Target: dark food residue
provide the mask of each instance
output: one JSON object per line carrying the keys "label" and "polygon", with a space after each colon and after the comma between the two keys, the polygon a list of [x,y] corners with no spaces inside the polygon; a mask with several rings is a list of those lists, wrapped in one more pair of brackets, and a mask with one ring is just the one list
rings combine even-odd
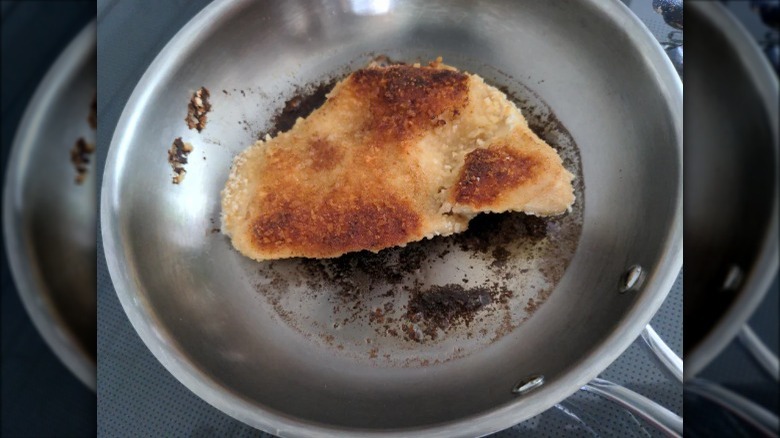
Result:
{"label": "dark food residue", "polygon": [[[547,224],[563,221],[566,217],[542,218],[521,213],[481,214],[471,221],[469,229],[463,233],[410,243],[404,247],[389,248],[377,253],[366,251],[355,252],[331,259],[298,259],[299,277],[311,291],[334,287],[334,314],[351,308],[353,317],[338,323],[344,325],[354,321],[363,311],[375,289],[388,285],[394,285],[382,296],[388,300],[383,308],[368,309],[368,322],[380,333],[421,343],[438,339],[441,333],[462,326],[468,327],[477,316],[496,317],[496,311],[511,311],[509,300],[515,295],[506,286],[506,281],[523,272],[513,272],[511,263],[517,255],[512,246],[519,240],[531,245],[547,237]],[[423,270],[434,260],[444,260],[454,248],[472,254],[472,259],[485,258],[492,261],[488,266],[494,280],[470,285],[467,276],[460,280],[465,284],[426,285],[416,280],[409,285],[407,280]],[[393,318],[391,314],[401,290],[410,296],[403,313]],[[545,269],[552,280],[563,273],[562,260],[555,258]],[[283,289],[288,280],[277,277],[274,284]],[[265,275],[274,276],[272,270]]]}
{"label": "dark food residue", "polygon": [[210,112],[212,107],[209,100],[210,96],[209,89],[202,87],[194,92],[189,102],[187,116],[185,120],[189,129],[196,129],[199,133],[206,127],[207,119],[207,113]]}
{"label": "dark food residue", "polygon": [[[87,142],[84,138],[79,138],[70,151],[70,160],[74,167],[77,173],[75,179],[76,184],[82,184],[87,175],[91,154],[95,151],[95,145]],[[96,113],[97,109],[96,92],[94,92],[91,102],[87,120],[92,130],[95,130],[97,126],[97,118]]]}
{"label": "dark food residue", "polygon": [[179,184],[183,180],[186,173],[184,166],[188,161],[187,157],[193,149],[192,145],[188,143],[184,143],[180,137],[177,137],[168,151],[168,161],[174,171],[174,175],[171,181],[175,184]]}
{"label": "dark food residue", "polygon": [[271,128],[266,132],[261,132],[258,137],[262,140],[267,135],[273,137],[280,133],[291,129],[299,118],[305,118],[322,105],[327,100],[327,95],[335,86],[339,79],[332,79],[332,80],[301,89],[297,90],[295,96],[285,102],[285,104],[281,111],[276,113],[271,120]]}
{"label": "dark food residue", "polygon": [[[406,317],[411,324],[406,326],[405,331],[409,339],[419,342],[424,341],[420,333],[427,335],[433,339],[437,338],[438,329],[445,331],[451,326],[461,323],[468,325],[482,308],[492,303],[497,299],[502,300],[512,296],[511,291],[500,291],[484,287],[479,287],[467,289],[457,284],[450,284],[442,286],[432,286],[426,290],[413,292],[408,304]],[[425,322],[425,328],[420,329],[412,325],[421,322]]]}
{"label": "dark food residue", "polygon": [[82,184],[86,177],[91,154],[93,153],[95,149],[94,145],[85,141],[84,138],[79,138],[70,151],[70,159],[77,172],[75,179],[76,184]]}

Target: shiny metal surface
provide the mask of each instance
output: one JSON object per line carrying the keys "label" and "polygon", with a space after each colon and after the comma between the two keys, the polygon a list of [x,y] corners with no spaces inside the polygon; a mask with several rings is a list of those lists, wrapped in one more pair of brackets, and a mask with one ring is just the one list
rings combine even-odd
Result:
{"label": "shiny metal surface", "polygon": [[607,398],[619,404],[637,415],[647,421],[659,430],[663,432],[668,436],[677,437],[683,437],[683,419],[679,416],[653,401],[629,389],[600,378],[595,378],[581,389],[600,395]]}
{"label": "shiny metal surface", "polygon": [[687,94],[694,97],[686,101],[688,132],[696,132],[686,144],[685,199],[685,222],[687,251],[693,262],[686,265],[686,292],[684,319],[698,322],[685,327],[685,379],[693,377],[724,349],[759,304],[778,270],[778,144],[780,137],[778,106],[778,81],[771,67],[748,32],[724,7],[716,2],[687,1],[689,24],[695,21],[697,30],[686,37],[686,45],[698,59],[689,63],[686,73]]}
{"label": "shiny metal surface", "polygon": [[535,390],[543,385],[545,381],[544,375],[536,375],[522,380],[515,385],[512,389],[513,394],[523,395]]}
{"label": "shiny metal surface", "polygon": [[683,382],[683,360],[664,342],[649,323],[642,332],[641,336],[650,349],[667,371],[679,382]]}
{"label": "shiny metal surface", "polygon": [[81,186],[74,182],[76,172],[70,160],[69,151],[80,136],[94,144],[95,132],[89,127],[87,119],[96,84],[96,29],[94,22],[80,32],[53,64],[37,89],[26,110],[15,137],[9,161],[3,196],[3,230],[11,271],[24,306],[38,331],[52,350],[83,383],[94,391],[96,383],[96,245],[95,236],[97,213],[95,178],[90,174]]}
{"label": "shiny metal surface", "polygon": [[760,365],[768,375],[772,377],[775,381],[780,381],[780,363],[777,356],[771,351],[767,345],[763,343],[756,333],[750,327],[747,323],[740,329],[738,336],[741,342],[751,355]]}
{"label": "shiny metal surface", "polygon": [[639,265],[634,265],[625,273],[620,285],[619,292],[624,293],[630,290],[638,290],[643,283],[645,276],[644,272]]}
{"label": "shiny metal surface", "polygon": [[[638,335],[665,298],[681,266],[682,236],[682,102],[680,81],[656,40],[620,2],[591,1],[561,2],[318,2],[218,2],[204,9],[162,51],[137,86],[122,115],[111,144],[101,192],[101,223],[109,270],[121,303],[135,329],[159,361],[188,388],[222,411],[253,426],[284,436],[341,436],[380,433],[393,435],[476,436],[505,428],[545,410],[580,388],[613,361]],[[534,89],[577,140],[582,156],[587,204],[578,251],[553,294],[529,320],[496,343],[467,357],[432,366],[373,366],[343,358],[329,349],[313,345],[276,320],[256,291],[257,264],[238,255],[222,235],[208,233],[219,213],[219,193],[228,173],[231,157],[254,140],[236,121],[264,122],[272,112],[270,100],[262,99],[361,64],[377,53],[404,60],[429,59],[440,55],[451,64],[495,79],[499,70]],[[222,109],[216,96],[209,124],[201,138],[185,129],[183,119],[189,94],[204,84],[216,95],[235,88],[256,90],[244,101]],[[184,184],[172,186],[165,152],[176,135],[193,141],[195,148]],[[642,289],[620,294],[616,288],[631,262],[643,265],[647,276]],[[519,398],[510,391],[519,379],[544,373],[545,385]]]}

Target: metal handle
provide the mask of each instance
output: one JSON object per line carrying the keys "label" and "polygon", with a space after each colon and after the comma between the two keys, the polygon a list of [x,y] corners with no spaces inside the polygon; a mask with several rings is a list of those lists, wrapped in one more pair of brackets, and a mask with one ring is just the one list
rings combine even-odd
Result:
{"label": "metal handle", "polygon": [[[595,378],[581,389],[598,394],[620,405],[641,417],[668,436],[681,437],[683,430],[683,421],[681,417],[648,398],[626,388],[603,379]],[[643,331],[641,337],[666,370],[682,383],[683,377],[683,362],[660,337],[654,329],[648,324]]]}
{"label": "metal handle", "polygon": [[681,437],[683,432],[683,419],[669,410],[646,397],[624,387],[603,379],[595,378],[583,387],[582,389],[602,396],[624,407],[639,416],[664,433],[668,436],[675,437]]}
{"label": "metal handle", "polygon": [[737,416],[759,430],[760,430],[768,436],[777,436],[778,429],[780,426],[780,422],[777,416],[761,406],[717,384],[699,379],[693,379],[685,384],[685,390],[705,398]]}
{"label": "metal handle", "polygon": [[664,342],[653,328],[648,324],[643,331],[641,336],[650,349],[668,372],[679,382],[683,382],[683,362],[681,358],[674,353],[668,345]]}
{"label": "metal handle", "polygon": [[740,330],[738,337],[743,345],[751,355],[768,374],[773,377],[775,381],[780,380],[780,365],[778,361],[778,357],[766,346],[749,326],[746,323]]}

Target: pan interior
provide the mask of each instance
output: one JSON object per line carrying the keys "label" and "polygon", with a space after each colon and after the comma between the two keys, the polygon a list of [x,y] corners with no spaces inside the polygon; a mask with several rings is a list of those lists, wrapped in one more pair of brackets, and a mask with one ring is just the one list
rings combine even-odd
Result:
{"label": "pan interior", "polygon": [[[618,294],[619,279],[630,265],[640,264],[648,271],[647,285],[669,275],[656,271],[671,243],[669,233],[677,212],[680,163],[677,122],[669,105],[673,93],[638,48],[625,44],[624,28],[591,2],[395,2],[327,2],[274,1],[221,4],[215,15],[180,34],[150,68],[125,110],[114,137],[104,178],[103,215],[107,254],[116,289],[131,321],[155,354],[167,365],[184,363],[189,375],[173,373],[189,386],[208,381],[195,392],[217,406],[256,426],[268,426],[268,412],[293,421],[351,430],[417,428],[455,421],[513,403],[523,405],[507,421],[520,421],[563,399],[591,369],[568,375],[623,324],[640,299],[659,305],[666,289]],[[509,89],[531,120],[561,150],[579,185],[573,213],[539,224],[520,215],[481,218],[484,234],[433,240],[367,257],[362,253],[331,262],[292,260],[259,264],[240,255],[215,228],[219,228],[220,196],[233,157],[269,128],[275,112],[304,88],[358,69],[379,54],[402,61],[426,61],[442,55],[445,62]],[[455,290],[486,287],[493,303],[466,326],[461,321],[433,336],[418,322],[422,343],[401,328],[409,295],[448,285]],[[184,120],[190,95],[202,85],[211,90],[213,110],[202,133],[187,129]],[[166,152],[176,136],[193,145],[184,182],[174,186]],[[510,390],[522,377],[542,373],[549,383],[521,401]]]}

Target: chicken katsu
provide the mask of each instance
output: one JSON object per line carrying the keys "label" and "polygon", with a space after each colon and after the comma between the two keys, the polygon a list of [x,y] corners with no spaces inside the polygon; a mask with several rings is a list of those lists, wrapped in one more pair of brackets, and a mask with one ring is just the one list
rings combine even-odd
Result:
{"label": "chicken katsu", "polygon": [[222,231],[229,236],[236,250],[257,261],[295,257],[330,258],[366,249],[373,252],[436,236],[446,236],[466,230],[471,219],[479,213],[512,211],[541,216],[561,215],[571,208],[574,201],[572,177],[555,150],[532,132],[519,109],[501,91],[485,83],[482,78],[443,64],[440,58],[428,65],[370,65],[347,76],[330,91],[324,104],[307,117],[298,119],[290,130],[257,142],[236,157],[222,195]]}

